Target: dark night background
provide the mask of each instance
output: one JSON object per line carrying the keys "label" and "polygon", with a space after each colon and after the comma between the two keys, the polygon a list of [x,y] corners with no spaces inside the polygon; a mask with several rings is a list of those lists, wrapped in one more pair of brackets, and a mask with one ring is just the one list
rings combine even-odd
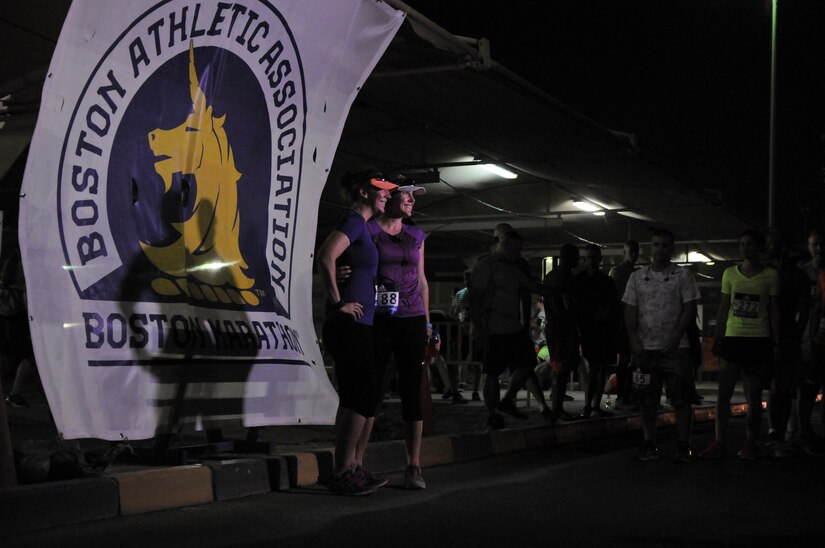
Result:
{"label": "dark night background", "polygon": [[[727,205],[759,227],[767,224],[771,32],[771,0],[513,0],[493,3],[464,0],[406,0],[409,5],[456,35],[489,38],[492,58],[607,128],[636,134],[638,147],[656,156],[667,167],[694,187],[716,190]],[[776,98],[776,153],[775,157],[776,221],[800,242],[812,226],[823,226],[823,179],[825,114],[825,2],[817,0],[779,0]]]}

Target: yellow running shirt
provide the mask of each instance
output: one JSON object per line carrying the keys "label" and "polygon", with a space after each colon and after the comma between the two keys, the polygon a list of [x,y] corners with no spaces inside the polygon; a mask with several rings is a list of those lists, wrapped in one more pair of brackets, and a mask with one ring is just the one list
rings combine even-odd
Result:
{"label": "yellow running shirt", "polygon": [[722,293],[731,297],[731,304],[727,318],[725,335],[731,337],[770,337],[770,330],[768,312],[768,304],[769,298],[779,296],[779,277],[777,271],[770,267],[765,267],[761,272],[750,278],[744,276],[739,270],[739,266],[735,265],[726,269],[723,274],[722,281]]}

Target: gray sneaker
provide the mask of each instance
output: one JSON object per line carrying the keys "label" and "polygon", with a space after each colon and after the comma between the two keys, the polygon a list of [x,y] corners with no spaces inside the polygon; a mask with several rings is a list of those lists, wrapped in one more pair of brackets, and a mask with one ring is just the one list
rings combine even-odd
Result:
{"label": "gray sneaker", "polygon": [[404,483],[404,488],[412,490],[421,490],[426,489],[426,485],[422,475],[420,466],[409,464],[406,469]]}

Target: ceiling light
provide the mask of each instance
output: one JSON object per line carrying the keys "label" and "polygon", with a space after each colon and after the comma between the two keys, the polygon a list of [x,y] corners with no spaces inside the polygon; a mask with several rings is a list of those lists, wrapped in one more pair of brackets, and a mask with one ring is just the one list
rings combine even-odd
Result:
{"label": "ceiling light", "polygon": [[699,252],[690,251],[687,256],[687,261],[691,263],[705,263],[713,261],[703,253]]}
{"label": "ceiling light", "polygon": [[599,210],[599,207],[589,202],[580,199],[576,199],[572,201],[574,206],[581,210],[589,212],[595,212]]}
{"label": "ceiling light", "polygon": [[594,211],[592,214],[595,216],[605,216],[606,214],[606,212],[602,210],[598,211]]}
{"label": "ceiling light", "polygon": [[495,164],[481,164],[481,167],[494,174],[506,179],[513,179],[517,178],[517,174],[514,173]]}
{"label": "ceiling light", "polygon": [[630,210],[620,210],[615,212],[623,216],[635,219],[649,222],[655,220],[647,216]]}

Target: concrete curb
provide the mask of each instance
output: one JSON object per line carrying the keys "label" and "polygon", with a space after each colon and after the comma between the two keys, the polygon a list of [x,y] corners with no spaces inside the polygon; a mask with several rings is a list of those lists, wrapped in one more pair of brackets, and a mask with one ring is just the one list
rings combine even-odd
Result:
{"label": "concrete curb", "polygon": [[[70,524],[193,505],[325,483],[332,472],[334,461],[334,448],[274,455],[216,455],[203,460],[203,464],[156,468],[114,474],[109,476],[22,486],[0,490],[0,536]],[[614,436],[641,429],[641,416],[633,415],[549,425],[537,424],[531,427],[423,438],[421,452],[421,467],[443,465],[532,449],[574,443],[607,436]],[[364,467],[379,473],[399,472],[406,468],[405,442],[396,440],[369,444]],[[715,408],[707,406],[694,409],[694,420],[703,422],[715,419]],[[658,425],[675,424],[674,412],[659,413]],[[742,403],[731,405],[731,416],[746,414],[749,405]]]}

